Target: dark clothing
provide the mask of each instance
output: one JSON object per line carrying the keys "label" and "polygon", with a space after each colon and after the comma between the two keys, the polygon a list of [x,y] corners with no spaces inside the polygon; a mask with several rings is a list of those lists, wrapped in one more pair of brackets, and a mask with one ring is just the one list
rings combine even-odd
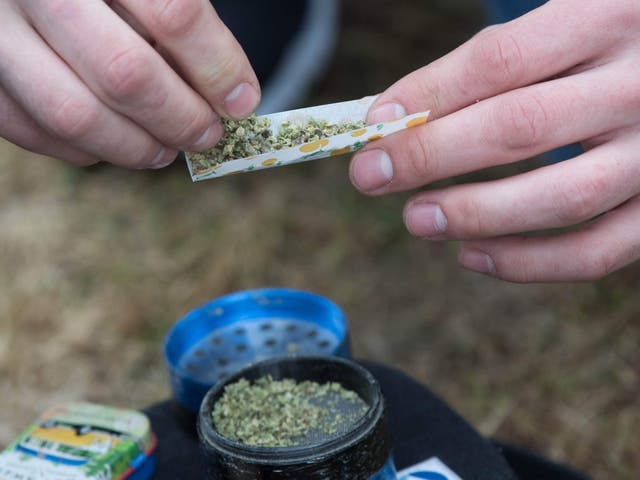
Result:
{"label": "dark clothing", "polygon": [[546,0],[484,0],[490,12],[492,21],[494,23],[502,23],[518,17],[546,3]]}
{"label": "dark clothing", "polygon": [[[482,437],[469,424],[426,388],[401,372],[379,365],[363,362],[379,381],[388,406],[395,460],[399,470],[431,457],[438,457],[464,480],[588,480],[564,467],[550,463],[526,451],[499,445]],[[195,417],[184,413],[168,402],[149,407],[145,412],[150,418],[159,440],[157,453],[158,465],[154,480],[200,480],[204,477],[205,461],[199,450],[195,429]]]}

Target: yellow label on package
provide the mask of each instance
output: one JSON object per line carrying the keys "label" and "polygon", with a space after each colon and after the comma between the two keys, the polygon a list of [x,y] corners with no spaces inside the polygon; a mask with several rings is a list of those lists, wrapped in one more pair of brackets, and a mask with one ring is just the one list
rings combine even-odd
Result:
{"label": "yellow label on package", "polygon": [[[196,171],[187,155],[187,163],[193,181],[200,181],[237,173],[248,172],[340,155],[356,151],[368,143],[392,134],[427,122],[430,112],[426,111],[407,116],[393,121],[369,125],[357,129],[283,149],[243,158],[229,160],[216,164],[205,170]],[[356,100],[317,106],[266,115],[256,118],[268,120],[275,135],[283,124],[298,124],[302,125],[311,120],[327,121],[333,124],[339,124],[347,122],[364,122],[368,111],[376,97],[372,96]]]}

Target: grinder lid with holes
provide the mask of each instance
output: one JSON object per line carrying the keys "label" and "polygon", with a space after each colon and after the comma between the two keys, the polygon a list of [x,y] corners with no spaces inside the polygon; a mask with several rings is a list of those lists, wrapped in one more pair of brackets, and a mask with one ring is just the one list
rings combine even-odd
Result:
{"label": "grinder lid with holes", "polygon": [[265,288],[236,292],[216,299],[192,311],[176,323],[165,338],[164,353],[169,370],[173,394],[178,403],[191,412],[197,412],[207,391],[213,386],[247,365],[269,358],[316,355],[351,357],[347,320],[342,311],[336,304],[324,297],[309,292],[279,288]]}

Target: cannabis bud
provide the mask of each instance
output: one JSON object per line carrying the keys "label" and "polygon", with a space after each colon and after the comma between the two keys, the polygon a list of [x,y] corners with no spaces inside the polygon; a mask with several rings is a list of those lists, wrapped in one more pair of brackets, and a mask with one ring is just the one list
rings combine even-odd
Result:
{"label": "cannabis bud", "polygon": [[283,122],[277,134],[273,133],[269,118],[253,116],[242,120],[223,120],[225,134],[216,146],[202,152],[189,153],[189,157],[195,174],[201,173],[221,163],[231,160],[243,158],[284,149],[359,129],[365,126],[365,121],[333,123],[326,120],[309,119],[306,123],[300,124],[289,122]]}
{"label": "cannabis bud", "polygon": [[223,395],[214,405],[212,417],[215,429],[222,435],[230,439],[248,445],[268,447],[287,447],[313,443],[348,430],[367,413],[368,406],[356,393],[335,382],[322,384],[312,381],[297,382],[292,379],[275,380],[269,375],[257,379],[253,384],[243,378],[226,386]]}

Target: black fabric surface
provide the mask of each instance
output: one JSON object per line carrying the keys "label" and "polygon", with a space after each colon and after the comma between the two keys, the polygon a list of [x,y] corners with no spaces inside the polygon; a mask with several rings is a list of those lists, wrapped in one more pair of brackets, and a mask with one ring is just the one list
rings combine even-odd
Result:
{"label": "black fabric surface", "polygon": [[[517,478],[495,445],[478,434],[460,417],[424,387],[406,375],[384,366],[362,362],[374,375],[380,383],[387,402],[390,418],[396,465],[401,469],[436,455],[465,480],[516,480]],[[195,433],[195,416],[187,415],[169,401],[148,407],[145,412],[149,417],[159,441],[157,453],[157,472],[153,480],[200,480],[204,478],[205,464],[199,450],[197,437]]]}
{"label": "black fabric surface", "polygon": [[510,445],[499,443],[495,443],[501,450],[504,457],[512,468],[518,475],[521,480],[589,480],[589,477],[564,465],[553,463],[538,455],[530,451]]}
{"label": "black fabric surface", "polygon": [[364,362],[365,367],[369,369],[380,382],[384,396],[388,405],[396,465],[400,470],[432,456],[437,456],[454,471],[465,480],[475,479],[480,480],[504,480],[517,478],[495,446],[481,436],[465,421],[425,387],[403,373],[386,367]]}

